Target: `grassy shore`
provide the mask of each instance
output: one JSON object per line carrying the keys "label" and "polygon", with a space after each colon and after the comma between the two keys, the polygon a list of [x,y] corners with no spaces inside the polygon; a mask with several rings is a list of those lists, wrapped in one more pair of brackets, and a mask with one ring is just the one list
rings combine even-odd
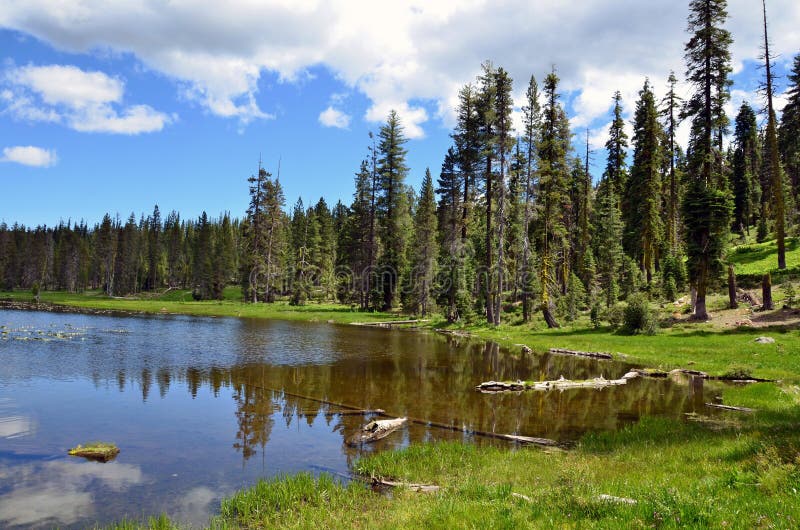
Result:
{"label": "grassy shore", "polygon": [[[757,316],[775,325],[754,329],[730,326],[730,321],[753,314],[725,312],[723,297],[710,300],[716,322],[697,324],[669,318],[675,307],[662,307],[662,328],[656,336],[623,335],[608,327],[593,328],[585,317],[560,330],[545,330],[539,325],[515,325],[516,316],[509,314],[510,323],[494,328],[478,323],[450,328],[507,345],[524,344],[540,352],[552,347],[609,352],[623,360],[655,368],[690,368],[718,375],[740,371],[781,382],[725,387],[723,402],[758,409],[754,414],[727,412],[713,419],[698,417],[686,422],[649,418],[618,432],[586,435],[572,451],[484,448],[455,443],[416,445],[400,451],[382,453],[357,461],[355,471],[365,477],[380,476],[407,482],[438,484],[442,489],[436,494],[421,494],[401,489],[388,496],[375,495],[356,480],[345,487],[329,476],[298,475],[262,482],[222,502],[219,516],[210,522],[212,528],[353,528],[452,528],[563,527],[577,528],[664,527],[792,528],[800,526],[800,334],[795,326],[787,326],[781,310]],[[339,305],[242,304],[233,289],[222,302],[195,302],[187,299],[188,293],[172,291],[161,297],[112,299],[93,292],[80,295],[42,293],[42,301],[75,307],[139,312],[283,319],[343,323],[390,320],[404,317],[383,313],[360,313]],[[145,523],[123,522],[117,528],[170,528],[174,525],[163,516]],[[30,293],[0,293],[0,299],[30,300]],[[601,494],[636,500],[635,504],[601,499]],[[774,344],[757,344],[754,339],[762,335],[776,339]],[[446,328],[440,319],[434,319],[424,327]]]}

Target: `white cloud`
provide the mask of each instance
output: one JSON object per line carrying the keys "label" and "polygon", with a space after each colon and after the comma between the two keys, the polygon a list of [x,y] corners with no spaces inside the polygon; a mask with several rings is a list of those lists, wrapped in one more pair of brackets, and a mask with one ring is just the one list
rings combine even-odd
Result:
{"label": "white cloud", "polygon": [[146,105],[123,106],[124,82],[97,71],[85,71],[70,65],[56,65],[38,66],[28,65],[9,69],[4,80],[9,87],[0,93],[0,101],[5,102],[5,111],[21,120],[62,123],[77,131],[123,134],[136,134],[159,131],[174,119]]}
{"label": "white cloud", "polygon": [[12,147],[7,147],[3,149],[3,155],[0,162],[11,162],[34,167],[50,167],[56,164],[58,159],[55,151],[33,146],[16,146]]}
{"label": "white cloud", "polygon": [[[416,0],[372,3],[366,0],[275,0],[271,1],[231,0],[222,11],[214,0],[185,1],[135,0],[66,2],[53,9],[51,0],[29,0],[6,5],[0,12],[0,26],[23,31],[71,52],[106,50],[136,55],[144,65],[178,80],[184,95],[217,115],[246,122],[271,116],[261,108],[273,105],[258,90],[267,72],[286,82],[306,78],[309,69],[324,67],[351,89],[361,92],[371,103],[365,117],[370,122],[383,122],[390,107],[399,110],[410,137],[421,137],[430,118],[439,118],[447,127],[453,124],[452,108],[458,87],[476,76],[481,61],[488,58],[507,69],[520,85],[534,72],[540,82],[555,64],[563,81],[560,92],[575,97],[576,125],[582,127],[606,116],[614,90],[622,91],[626,109],[633,109],[632,101],[647,74],[655,87],[660,87],[672,69],[682,78],[687,3],[670,0],[583,0],[580,4],[542,0],[435,2]],[[734,35],[733,58],[737,66],[760,55],[760,3],[749,0],[729,0],[729,28]],[[800,3],[795,0],[769,0],[773,51],[788,60],[800,47]],[[425,108],[437,108],[432,117]]]}
{"label": "white cloud", "polygon": [[351,117],[340,110],[333,108],[333,106],[328,106],[325,110],[320,113],[318,119],[321,124],[326,127],[331,127],[343,129],[347,129],[350,125]]}

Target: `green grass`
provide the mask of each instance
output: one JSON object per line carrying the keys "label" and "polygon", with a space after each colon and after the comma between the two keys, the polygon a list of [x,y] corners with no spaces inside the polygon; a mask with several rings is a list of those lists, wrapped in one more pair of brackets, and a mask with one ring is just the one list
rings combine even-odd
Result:
{"label": "green grass", "polygon": [[[240,287],[229,287],[225,289],[223,300],[207,301],[193,301],[190,290],[172,290],[162,295],[147,293],[138,296],[118,297],[109,297],[99,291],[89,291],[82,293],[70,293],[59,291],[45,291],[40,294],[40,302],[84,309],[88,309],[157,314],[171,313],[201,316],[253,318],[321,322],[332,321],[336,323],[373,322],[402,318],[395,314],[374,312],[359,312],[350,307],[339,304],[310,302],[302,306],[292,306],[285,302],[278,302],[271,304],[252,304],[242,302]],[[0,299],[30,302],[34,299],[29,291],[0,292]]]}
{"label": "green grass", "polygon": [[785,276],[794,277],[800,275],[800,238],[786,238],[786,268],[783,272],[778,270],[777,255],[777,246],[774,240],[761,243],[747,244],[733,247],[728,254],[728,261],[733,265],[738,279],[749,283],[758,282],[764,274],[769,273],[773,276],[773,280]]}

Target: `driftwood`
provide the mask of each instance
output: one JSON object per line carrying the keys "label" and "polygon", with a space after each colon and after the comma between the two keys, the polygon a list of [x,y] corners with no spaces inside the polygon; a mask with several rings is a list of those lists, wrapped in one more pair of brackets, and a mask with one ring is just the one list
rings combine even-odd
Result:
{"label": "driftwood", "polygon": [[413,324],[430,322],[430,319],[416,319],[412,320],[397,320],[391,321],[369,322],[356,322],[350,324],[356,326],[377,327],[391,327],[397,325]]}
{"label": "driftwood", "polygon": [[558,348],[550,348],[549,352],[556,354],[568,355],[584,357],[610,360],[614,358],[611,354],[602,352],[590,352],[580,351]]}
{"label": "driftwood", "polygon": [[577,388],[590,388],[599,389],[611,386],[625,385],[629,379],[638,377],[638,373],[634,372],[629,372],[619,379],[606,379],[602,376],[594,379],[576,381],[564,379],[563,375],[560,379],[552,381],[528,382],[519,381],[515,382],[501,382],[491,381],[482,383],[476,387],[477,390],[486,393],[490,393],[531,390],[540,391],[545,391],[557,389],[562,390]]}
{"label": "driftwood", "polygon": [[361,430],[347,440],[347,444],[353,446],[374,442],[384,438],[406,424],[408,419],[404,417],[400,418],[383,420],[374,420],[363,426]]}
{"label": "driftwood", "polygon": [[324,416],[332,416],[336,415],[341,416],[350,416],[367,415],[372,414],[381,416],[385,414],[385,411],[382,409],[365,409],[363,410],[352,410],[330,411],[326,412]]}
{"label": "driftwood", "polygon": [[755,409],[743,407],[731,406],[719,404],[711,403],[704,403],[708,407],[726,410],[751,413],[756,411]]}
{"label": "driftwood", "polygon": [[439,491],[440,487],[436,485],[426,484],[411,483],[397,482],[377,477],[373,477],[372,484],[374,488],[387,487],[393,487],[391,488],[399,487],[408,489],[415,492],[426,493],[433,493]]}

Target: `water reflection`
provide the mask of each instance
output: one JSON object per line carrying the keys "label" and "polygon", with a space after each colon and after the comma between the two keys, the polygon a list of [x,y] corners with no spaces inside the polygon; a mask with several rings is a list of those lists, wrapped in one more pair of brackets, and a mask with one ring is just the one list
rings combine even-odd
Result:
{"label": "water reflection", "polygon": [[19,466],[0,466],[0,476],[13,474],[15,478],[11,491],[0,496],[0,522],[10,526],[39,526],[70,525],[82,519],[90,519],[96,510],[91,489],[97,485],[115,492],[122,492],[132,485],[141,484],[145,478],[138,467],[129,464],[55,461]]}
{"label": "water reflection", "polygon": [[[474,386],[486,380],[620,377],[630,367],[616,363],[548,354],[531,355],[506,352],[496,344],[476,342],[457,337],[344,326],[247,320],[178,317],[124,318],[0,311],[0,323],[38,337],[37,329],[56,329],[63,339],[0,342],[0,517],[5,525],[86,526],[120,519],[125,514],[135,517],[166,512],[179,521],[201,525],[222,497],[265,476],[309,470],[344,474],[359,455],[423,441],[452,439],[483,443],[504,443],[481,437],[478,432],[540,436],[569,442],[589,430],[613,430],[649,414],[676,417],[701,409],[720,391],[697,380],[634,380],[621,387],[496,395],[476,393]],[[369,417],[352,414],[352,408],[383,409],[391,416],[407,416],[417,421],[379,442],[356,449],[343,444]],[[68,446],[94,439],[114,441],[123,449],[116,462],[104,465],[62,460]],[[42,516],[36,519],[32,510],[42,505]],[[427,422],[449,425],[454,429],[437,428]]]}

